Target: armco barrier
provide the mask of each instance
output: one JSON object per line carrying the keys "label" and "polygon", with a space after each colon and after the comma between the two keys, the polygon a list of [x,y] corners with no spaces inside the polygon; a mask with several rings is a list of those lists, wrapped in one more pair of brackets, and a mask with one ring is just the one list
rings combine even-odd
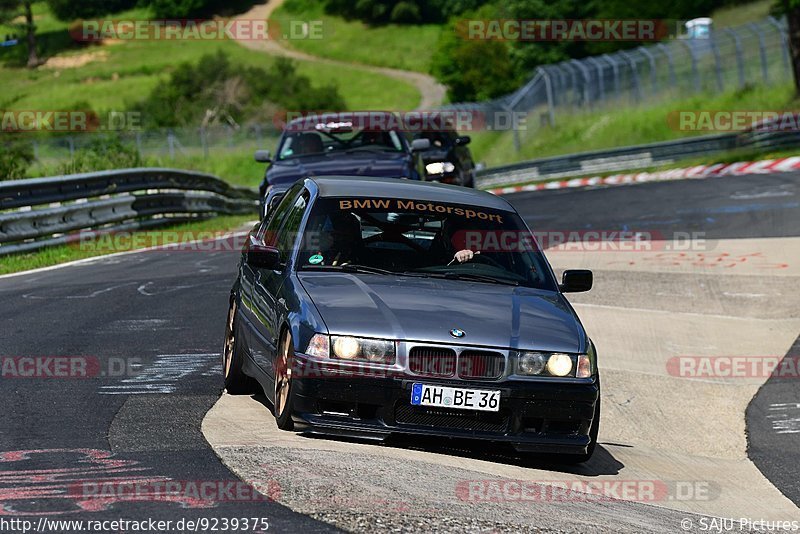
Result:
{"label": "armco barrier", "polygon": [[258,214],[258,192],[247,188],[235,187],[212,175],[181,170],[150,168],[139,168],[43,178],[0,182],[0,256],[67,243],[77,238],[76,232],[84,230],[116,231],[148,228],[211,217],[222,214]]}
{"label": "armco barrier", "polygon": [[492,188],[540,180],[585,176],[598,173],[639,169],[667,164],[690,158],[709,156],[738,148],[757,148],[761,150],[781,150],[800,146],[800,131],[748,131],[693,137],[677,140],[587,152],[539,159],[482,170],[477,173],[476,185],[481,188]]}

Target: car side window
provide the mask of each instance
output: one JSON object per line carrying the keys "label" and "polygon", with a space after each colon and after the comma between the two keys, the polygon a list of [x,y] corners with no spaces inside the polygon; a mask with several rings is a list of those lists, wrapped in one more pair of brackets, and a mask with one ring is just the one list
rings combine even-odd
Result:
{"label": "car side window", "polygon": [[302,185],[298,184],[288,190],[277,207],[269,218],[265,220],[259,233],[259,237],[264,244],[268,246],[274,246],[277,241],[279,229],[287,215],[291,210],[295,202],[297,193]]}
{"label": "car side window", "polygon": [[304,214],[308,205],[310,196],[307,190],[303,190],[301,194],[296,199],[292,207],[288,213],[278,235],[277,247],[287,258],[290,254],[296,240]]}

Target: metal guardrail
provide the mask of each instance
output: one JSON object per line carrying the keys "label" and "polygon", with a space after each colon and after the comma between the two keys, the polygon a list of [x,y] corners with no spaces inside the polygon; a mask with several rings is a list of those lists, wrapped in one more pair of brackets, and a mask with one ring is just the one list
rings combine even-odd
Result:
{"label": "metal guardrail", "polygon": [[152,168],[137,168],[63,176],[0,182],[0,256],[73,242],[81,237],[79,232],[90,230],[98,232],[124,231],[149,228],[207,218],[221,214],[235,214],[258,213],[258,192],[247,188],[235,187],[212,175],[188,171]]}
{"label": "metal guardrail", "polygon": [[482,170],[477,173],[476,184],[479,188],[499,187],[533,181],[583,176],[605,172],[632,170],[672,163],[684,159],[701,156],[709,156],[735,149],[746,148],[756,148],[764,150],[775,150],[800,147],[800,131],[750,131],[692,137],[684,139],[544,158]]}

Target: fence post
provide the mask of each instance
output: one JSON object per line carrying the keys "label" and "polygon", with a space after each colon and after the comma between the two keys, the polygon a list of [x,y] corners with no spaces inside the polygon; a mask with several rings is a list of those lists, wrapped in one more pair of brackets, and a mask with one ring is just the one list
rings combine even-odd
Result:
{"label": "fence post", "polygon": [[668,46],[662,43],[659,43],[655,46],[664,54],[667,59],[670,84],[671,88],[675,88],[677,84],[672,53]]}
{"label": "fence post", "polygon": [[758,40],[759,44],[760,57],[762,70],[762,76],[765,83],[769,84],[768,67],[765,45],[763,35],[759,30],[755,23],[751,23],[747,26],[756,36]]}
{"label": "fence post", "polygon": [[688,40],[681,40],[688,50],[691,58],[691,65],[694,81],[695,89],[696,93],[701,91],[701,84],[699,72],[697,65],[697,60],[695,52],[692,46],[690,45]]}
{"label": "fence post", "polygon": [[607,54],[603,54],[601,57],[611,64],[614,80],[614,93],[617,98],[619,98],[620,83],[618,66],[615,60],[611,56]]}
{"label": "fence post", "polygon": [[75,149],[74,138],[71,136],[68,137],[68,142],[70,157],[70,159],[74,159]]}
{"label": "fence post", "polygon": [[591,106],[591,98],[589,93],[590,79],[590,74],[588,70],[580,61],[576,60],[571,60],[570,63],[572,63],[579,69],[580,69],[584,80],[583,87],[583,103],[587,106]]}
{"label": "fence post", "polygon": [[741,87],[745,85],[744,63],[743,58],[743,53],[741,45],[741,41],[737,33],[728,28],[723,31],[729,35],[730,35],[734,43],[737,61],[737,67],[739,82],[739,86]]}
{"label": "fence post", "polygon": [[790,67],[790,62],[788,41],[788,37],[785,32],[783,27],[778,20],[771,16],[769,16],[768,19],[769,23],[776,27],[781,37],[780,39],[782,51],[782,56],[785,70],[788,72],[791,72]]}
{"label": "fence post", "polygon": [[200,136],[204,159],[209,159],[209,148],[207,138],[207,134],[206,130],[203,125],[200,129]]}
{"label": "fence post", "polygon": [[543,68],[539,70],[543,73],[543,77],[545,85],[546,95],[548,106],[549,122],[551,127],[555,125],[553,95],[552,84],[550,74]]}
{"label": "fence post", "polygon": [[603,71],[603,65],[597,58],[589,55],[586,59],[596,67],[597,72],[599,99],[605,102],[605,93]]}
{"label": "fence post", "polygon": [[635,60],[628,53],[624,51],[620,51],[619,53],[621,57],[625,58],[629,62],[632,73],[632,79],[633,81],[636,101],[639,102],[643,99],[642,91],[640,83],[638,71]]}
{"label": "fence post", "polygon": [[650,65],[651,71],[651,77],[652,95],[656,95],[657,87],[656,66],[655,59],[652,53],[648,51],[645,47],[639,47],[638,49],[642,55],[648,59]]}
{"label": "fence post", "polygon": [[169,155],[171,160],[174,161],[175,159],[175,138],[173,133],[169,130],[167,138]]}
{"label": "fence post", "polygon": [[722,76],[721,64],[721,60],[717,43],[716,37],[712,34],[709,39],[710,46],[715,60],[715,71],[718,91],[722,92],[724,89],[724,84]]}
{"label": "fence post", "polygon": [[143,158],[142,147],[141,130],[137,130],[136,132],[135,139],[138,155]]}
{"label": "fence post", "polygon": [[569,62],[563,62],[562,67],[569,72],[571,81],[571,87],[573,94],[573,107],[579,107],[578,96],[576,70]]}

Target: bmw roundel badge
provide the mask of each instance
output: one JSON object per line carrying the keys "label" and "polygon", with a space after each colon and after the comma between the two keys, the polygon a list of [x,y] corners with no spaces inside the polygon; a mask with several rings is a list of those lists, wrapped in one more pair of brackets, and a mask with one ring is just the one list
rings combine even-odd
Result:
{"label": "bmw roundel badge", "polygon": [[466,332],[462,330],[457,328],[454,328],[450,330],[450,335],[455,338],[463,338],[466,334]]}

